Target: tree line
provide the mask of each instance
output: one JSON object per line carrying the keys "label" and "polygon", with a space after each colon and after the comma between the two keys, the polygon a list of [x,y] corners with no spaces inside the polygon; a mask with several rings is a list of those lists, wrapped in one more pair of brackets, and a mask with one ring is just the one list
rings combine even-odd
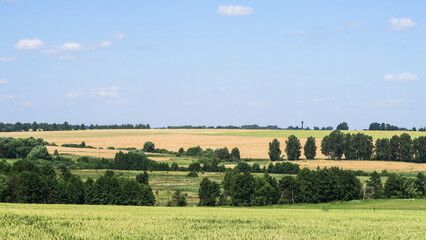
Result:
{"label": "tree line", "polygon": [[[412,140],[410,134],[404,133],[399,136],[396,135],[391,138],[383,138],[377,139],[375,144],[371,136],[361,133],[352,134],[343,132],[339,130],[335,130],[321,140],[321,153],[331,159],[342,160],[340,159],[355,160],[374,160],[397,161],[426,163],[426,136],[421,136]],[[280,142],[276,139],[269,143],[269,156],[272,161],[278,161],[282,160],[284,155],[290,160],[299,160],[301,156],[301,152],[302,146],[300,140],[294,135],[290,135],[285,142],[285,154],[283,154],[280,148]],[[306,159],[315,159],[317,148],[315,138],[309,137],[303,147],[304,153]]]}
{"label": "tree line", "polygon": [[0,122],[0,132],[6,132],[29,131],[68,131],[72,130],[101,129],[149,129],[151,128],[149,124],[135,124],[137,125],[129,124],[123,124],[119,125],[115,124],[111,125],[101,125],[95,124],[97,125],[89,124],[91,125],[79,124],[72,125],[67,122],[61,123],[51,123],[53,124],[45,123],[39,123],[35,122],[31,123],[23,123],[19,122],[13,123],[6,123]]}
{"label": "tree line", "polygon": [[66,167],[63,167],[60,174],[57,174],[52,166],[48,164],[39,167],[29,160],[20,160],[11,165],[4,161],[0,162],[0,202],[23,203],[69,204],[119,205],[130,205],[153,206],[155,203],[155,198],[148,181],[148,173],[136,175],[136,179],[130,179],[117,177],[113,171],[108,171],[102,176],[95,180],[89,177],[85,182],[77,175],[72,174]]}
{"label": "tree line", "polygon": [[199,202],[198,206],[222,206],[226,205],[235,206],[263,206],[277,204],[320,203],[325,203],[335,201],[346,201],[364,199],[382,199],[426,198],[426,178],[424,174],[419,173],[416,178],[408,178],[401,175],[394,174],[390,174],[385,184],[382,184],[380,176],[377,172],[373,173],[365,186],[363,186],[358,178],[350,171],[334,167],[315,170],[303,169],[295,176],[285,176],[278,181],[267,173],[262,176],[255,176],[246,171],[242,172],[236,169],[227,171],[222,182],[223,192],[221,192],[219,184],[207,178],[203,178],[198,192]]}

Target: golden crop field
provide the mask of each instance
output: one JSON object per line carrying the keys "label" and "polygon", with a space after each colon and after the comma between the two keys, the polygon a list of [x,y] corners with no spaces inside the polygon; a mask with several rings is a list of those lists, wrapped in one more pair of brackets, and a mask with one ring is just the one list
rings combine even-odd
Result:
{"label": "golden crop field", "polygon": [[[322,137],[330,133],[330,131],[298,130],[239,130],[217,129],[154,129],[132,130],[123,129],[125,130],[96,130],[74,131],[31,132],[22,132],[0,133],[0,137],[19,137],[24,138],[29,137],[42,138],[49,142],[54,142],[59,146],[65,143],[80,143],[85,140],[86,145],[90,145],[96,147],[101,147],[105,149],[110,146],[122,148],[129,147],[135,147],[140,149],[146,141],[150,141],[154,142],[157,148],[163,148],[174,151],[177,151],[180,147],[187,148],[199,145],[203,148],[210,148],[214,149],[226,146],[230,149],[234,147],[239,147],[242,158],[268,158],[268,144],[273,138],[277,138],[281,143],[282,150],[288,136],[293,134],[300,138],[303,146],[306,141],[306,137],[313,136],[317,138],[317,158],[324,158],[319,149],[320,142]],[[375,138],[390,137],[394,135],[399,135],[403,132],[397,131],[358,131],[372,136]],[[100,152],[82,148],[79,152],[84,151],[90,154],[90,156],[98,156]],[[426,136],[426,132],[407,132],[414,138],[420,136]],[[354,133],[357,131],[344,131]],[[108,154],[112,153],[107,151]]]}
{"label": "golden crop field", "polygon": [[327,204],[330,210],[325,210],[319,205],[309,205],[298,207],[285,206],[261,208],[220,208],[188,207],[182,208],[115,206],[61,205],[0,204],[0,239],[7,239],[425,239],[426,211],[421,207],[426,205],[425,200],[381,200],[359,204],[355,202],[340,204]]}

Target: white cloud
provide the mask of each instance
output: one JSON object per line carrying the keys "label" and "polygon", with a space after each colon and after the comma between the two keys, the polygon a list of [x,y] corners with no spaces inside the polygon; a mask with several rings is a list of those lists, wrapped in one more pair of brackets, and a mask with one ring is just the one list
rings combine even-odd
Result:
{"label": "white cloud", "polygon": [[29,101],[24,101],[23,103],[22,101],[22,106],[27,107],[32,107],[36,106],[33,102]]}
{"label": "white cloud", "polygon": [[387,81],[391,81],[404,82],[415,81],[419,79],[418,76],[415,75],[407,72],[408,73],[394,74],[387,74],[382,78]]}
{"label": "white cloud", "polygon": [[82,59],[75,57],[77,56],[67,55],[60,55],[62,56],[58,56],[58,59],[62,61],[78,61]]}
{"label": "white cloud", "polygon": [[105,42],[101,42],[99,45],[99,46],[104,48],[109,47],[110,47],[114,44],[112,42],[108,41],[103,41]]}
{"label": "white cloud", "polygon": [[0,96],[0,103],[1,101],[10,100],[14,98],[14,96],[12,95],[3,95],[5,96]]}
{"label": "white cloud", "polygon": [[78,97],[86,95],[86,93],[68,93],[67,96],[67,98],[78,98]]}
{"label": "white cloud", "polygon": [[101,89],[95,90],[90,93],[91,96],[94,97],[108,98],[109,97],[115,98],[119,96],[118,91],[120,90],[116,87],[110,87],[112,88]]}
{"label": "white cloud", "polygon": [[13,56],[8,56],[10,57],[0,57],[0,62],[10,62],[15,60],[17,58]]}
{"label": "white cloud", "polygon": [[59,47],[60,49],[65,51],[70,50],[70,51],[77,50],[83,50],[83,46],[81,44],[77,43],[64,43],[63,45]]}
{"label": "white cloud", "polygon": [[108,88],[96,89],[95,90],[84,92],[77,92],[75,93],[71,92],[67,94],[67,98],[75,99],[77,98],[84,97],[88,97],[96,99],[105,99],[106,103],[111,104],[125,104],[129,103],[127,101],[120,98],[119,92],[119,88],[117,87],[112,87]]}
{"label": "white cloud", "polygon": [[39,49],[45,46],[45,44],[42,40],[36,39],[20,39],[18,43],[16,45],[15,43],[15,48],[21,50],[32,50]]}
{"label": "white cloud", "polygon": [[294,36],[301,36],[305,34],[305,31],[304,30],[300,30],[291,34]]}
{"label": "white cloud", "polygon": [[348,22],[344,25],[346,25],[346,27],[353,28],[357,28],[362,26],[363,25],[359,22],[352,21],[354,22]]}
{"label": "white cloud", "polygon": [[0,79],[0,85],[7,84],[8,82],[8,80],[4,78],[2,79]]}
{"label": "white cloud", "polygon": [[235,16],[250,15],[254,13],[254,9],[251,7],[242,6],[238,5],[222,5],[218,7],[217,12],[222,15],[225,16]]}
{"label": "white cloud", "polygon": [[114,34],[113,32],[113,37],[118,40],[121,39],[123,39],[125,36],[125,34],[120,32],[115,32]]}
{"label": "white cloud", "polygon": [[414,22],[409,18],[393,18],[389,20],[390,24],[391,24],[391,28],[396,31],[400,31],[404,30],[408,28],[415,27],[417,24]]}

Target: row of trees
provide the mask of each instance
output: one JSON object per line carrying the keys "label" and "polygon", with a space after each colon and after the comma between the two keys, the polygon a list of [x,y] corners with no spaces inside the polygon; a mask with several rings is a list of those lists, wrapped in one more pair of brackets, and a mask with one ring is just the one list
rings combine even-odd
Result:
{"label": "row of trees", "polygon": [[198,193],[200,206],[214,206],[221,205],[244,206],[260,206],[276,204],[317,203],[323,203],[335,201],[346,201],[369,198],[379,199],[380,198],[396,198],[400,199],[409,198],[426,198],[426,178],[424,174],[419,173],[416,178],[409,178],[394,174],[390,174],[385,184],[382,184],[380,177],[375,171],[364,187],[360,181],[352,172],[333,167],[314,171],[304,168],[295,177],[291,176],[286,176],[278,181],[266,173],[262,176],[254,176],[248,172],[242,172],[235,169],[227,172],[222,183],[223,187],[223,192],[221,192],[219,184],[206,178],[202,180]]}
{"label": "row of trees", "polygon": [[5,132],[28,131],[36,131],[40,130],[45,131],[60,131],[75,130],[98,129],[149,129],[151,128],[149,124],[138,124],[134,125],[132,124],[128,124],[116,125],[118,124],[110,125],[97,125],[99,124],[94,125],[92,124],[88,126],[83,124],[79,124],[73,125],[67,122],[61,123],[55,123],[51,124],[47,123],[39,123],[35,122],[31,123],[23,123],[19,122],[15,123],[6,123],[0,122],[0,132]]}
{"label": "row of trees", "polygon": [[112,205],[141,205],[152,206],[155,202],[155,198],[149,185],[147,173],[138,175],[135,180],[116,177],[112,171],[107,171],[105,175],[95,180],[88,178],[85,182],[78,176],[70,173],[67,168],[62,168],[61,172],[58,176],[51,165],[44,165],[39,167],[32,162],[27,160],[20,160],[11,165],[4,161],[0,163],[0,202],[27,203],[89,204]]}
{"label": "row of trees", "polygon": [[332,159],[341,159],[343,158],[353,160],[359,159],[366,160],[377,160],[398,161],[413,162],[426,163],[426,137],[422,136],[412,140],[410,134],[404,133],[399,136],[395,135],[390,139],[387,138],[377,139],[375,145],[372,138],[373,137],[360,133],[355,134],[345,133],[337,130],[324,137],[321,143],[321,152]]}
{"label": "row of trees", "polygon": [[[290,135],[287,139],[285,143],[286,144],[285,149],[285,153],[288,160],[299,160],[301,156],[301,151],[302,147],[299,139],[294,135]],[[269,151],[268,153],[271,161],[278,161],[282,160],[282,155],[281,157],[282,152],[280,148],[280,143],[277,139],[273,139],[273,141],[269,143]],[[307,140],[304,146],[304,154],[306,159],[314,159],[316,155],[316,142],[315,138],[311,136]]]}

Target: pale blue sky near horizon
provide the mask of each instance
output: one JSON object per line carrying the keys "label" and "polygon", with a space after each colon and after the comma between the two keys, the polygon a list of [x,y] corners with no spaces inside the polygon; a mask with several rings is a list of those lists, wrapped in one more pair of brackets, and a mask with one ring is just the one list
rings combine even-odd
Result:
{"label": "pale blue sky near horizon", "polygon": [[0,0],[0,122],[69,122],[75,124],[99,124],[148,123],[155,127],[174,125],[204,125],[208,126],[256,124],[260,125],[297,126],[303,120],[306,126],[335,126],[342,121],[348,122],[351,129],[365,129],[372,122],[383,122],[408,128],[425,126],[426,112],[426,14],[426,1],[365,1],[232,1],[228,0],[134,1],[106,1]]}

